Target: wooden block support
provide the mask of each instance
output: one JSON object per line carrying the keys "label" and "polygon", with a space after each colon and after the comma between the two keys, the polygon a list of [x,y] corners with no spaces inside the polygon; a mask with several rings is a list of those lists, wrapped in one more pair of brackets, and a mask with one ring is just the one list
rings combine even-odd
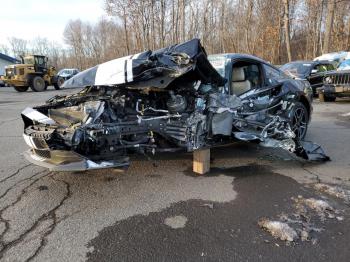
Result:
{"label": "wooden block support", "polygon": [[321,102],[325,102],[324,92],[323,94],[323,92],[319,92],[318,96],[319,94],[319,101]]}
{"label": "wooden block support", "polygon": [[203,149],[199,150],[195,150],[193,153],[193,172],[194,172],[201,175],[206,173],[209,172],[210,168],[210,149]]}

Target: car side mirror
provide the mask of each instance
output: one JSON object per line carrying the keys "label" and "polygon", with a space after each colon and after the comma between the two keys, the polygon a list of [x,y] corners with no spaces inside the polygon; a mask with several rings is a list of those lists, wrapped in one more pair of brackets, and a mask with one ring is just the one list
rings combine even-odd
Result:
{"label": "car side mirror", "polygon": [[312,69],[311,72],[311,74],[315,74],[319,72],[318,71],[317,69]]}

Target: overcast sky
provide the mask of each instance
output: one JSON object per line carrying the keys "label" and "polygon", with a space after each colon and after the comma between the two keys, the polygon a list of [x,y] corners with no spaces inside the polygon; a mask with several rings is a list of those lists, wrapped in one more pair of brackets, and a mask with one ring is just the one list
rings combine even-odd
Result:
{"label": "overcast sky", "polygon": [[15,37],[30,40],[38,36],[47,38],[58,42],[62,44],[63,42],[62,36],[66,23],[71,19],[77,19],[79,18],[84,21],[95,22],[104,14],[103,7],[103,0],[6,0],[1,1],[0,12],[0,44],[7,44],[8,37]]}

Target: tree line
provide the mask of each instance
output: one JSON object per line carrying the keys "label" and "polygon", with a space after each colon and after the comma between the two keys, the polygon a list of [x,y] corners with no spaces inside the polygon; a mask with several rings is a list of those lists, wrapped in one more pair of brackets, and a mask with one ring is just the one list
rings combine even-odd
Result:
{"label": "tree line", "polygon": [[103,0],[106,14],[97,23],[93,24],[79,20],[69,20],[64,30],[63,39],[66,47],[61,47],[42,38],[33,39],[32,50],[28,50],[26,41],[15,38],[10,39],[9,46],[5,47],[16,56],[29,51],[50,56],[51,63],[58,67],[76,67],[80,69],[84,69],[115,58],[149,49],[153,50],[194,38],[200,38],[208,53],[249,53],[260,57],[275,64],[282,64],[291,60],[310,59],[330,51],[350,50],[350,0],[345,0]]}

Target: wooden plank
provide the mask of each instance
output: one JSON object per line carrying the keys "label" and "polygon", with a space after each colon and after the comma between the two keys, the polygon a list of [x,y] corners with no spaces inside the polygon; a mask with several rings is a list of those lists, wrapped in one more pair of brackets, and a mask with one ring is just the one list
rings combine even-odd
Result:
{"label": "wooden plank", "polygon": [[319,92],[319,101],[321,102],[325,102],[324,92],[323,94],[323,92]]}
{"label": "wooden plank", "polygon": [[203,149],[199,150],[195,150],[193,153],[193,172],[194,172],[201,175],[206,173],[209,172],[210,168],[210,149]]}

